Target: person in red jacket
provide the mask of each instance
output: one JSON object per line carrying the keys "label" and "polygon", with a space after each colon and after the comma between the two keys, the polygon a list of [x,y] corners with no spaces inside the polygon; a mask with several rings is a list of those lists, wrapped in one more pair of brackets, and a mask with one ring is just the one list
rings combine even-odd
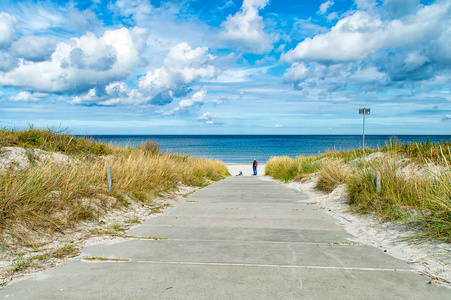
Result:
{"label": "person in red jacket", "polygon": [[258,164],[256,160],[257,159],[254,159],[253,164],[253,170],[254,174],[252,175],[257,175],[257,168]]}

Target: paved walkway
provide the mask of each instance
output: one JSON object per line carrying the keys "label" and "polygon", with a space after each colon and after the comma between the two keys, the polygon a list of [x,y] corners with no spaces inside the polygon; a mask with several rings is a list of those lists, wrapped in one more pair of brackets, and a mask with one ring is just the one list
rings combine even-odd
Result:
{"label": "paved walkway", "polygon": [[[268,179],[255,177],[231,177],[203,189],[181,200],[172,208],[165,210],[164,214],[149,220],[141,226],[130,231],[126,234],[137,237],[114,243],[108,243],[87,247],[82,252],[82,256],[26,280],[19,281],[0,290],[0,297],[12,299],[348,299],[451,299],[451,290],[426,284],[429,278],[418,275],[406,262],[395,259],[375,248],[350,243],[347,239],[349,235],[337,224],[335,219],[321,211],[316,205],[309,205],[307,197]],[[82,257],[94,257],[111,259],[101,262],[85,261]],[[166,239],[151,240],[144,237],[158,237]]]}

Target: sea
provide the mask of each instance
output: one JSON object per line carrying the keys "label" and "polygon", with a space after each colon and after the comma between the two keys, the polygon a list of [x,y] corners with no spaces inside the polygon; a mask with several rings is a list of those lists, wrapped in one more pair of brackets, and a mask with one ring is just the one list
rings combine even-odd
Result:
{"label": "sea", "polygon": [[[137,147],[146,140],[156,141],[160,146],[162,152],[180,153],[203,158],[211,158],[221,160],[226,163],[250,163],[255,159],[260,163],[264,163],[273,156],[284,156],[295,157],[301,155],[306,156],[315,155],[329,151],[346,151],[362,148],[362,135],[84,135],[83,137],[108,144],[111,143],[121,146]],[[365,135],[365,144],[367,148],[377,149],[384,146],[392,137],[402,144],[414,142],[424,142],[428,140],[432,143],[451,141],[451,135],[400,135],[396,136],[384,135]]]}

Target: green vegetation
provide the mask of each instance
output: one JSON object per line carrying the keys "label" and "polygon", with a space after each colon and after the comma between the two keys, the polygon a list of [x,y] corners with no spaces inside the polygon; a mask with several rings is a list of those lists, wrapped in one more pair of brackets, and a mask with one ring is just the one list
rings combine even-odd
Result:
{"label": "green vegetation", "polygon": [[[0,170],[0,240],[3,249],[8,249],[11,244],[35,247],[39,245],[40,236],[48,236],[72,228],[82,221],[99,221],[101,217],[111,209],[125,207],[133,201],[142,202],[151,205],[154,199],[163,194],[176,190],[179,185],[204,186],[213,180],[220,180],[229,174],[226,167],[221,161],[194,158],[184,155],[160,152],[158,144],[152,141],[145,142],[137,149],[116,147],[74,137],[49,130],[39,130],[31,128],[26,131],[0,130],[1,146],[13,146],[29,148],[39,148],[50,151],[58,151],[69,156],[68,161],[59,161],[55,159],[40,160],[36,158],[30,159],[27,168],[4,168]],[[113,192],[107,192],[107,166],[111,167],[112,172]],[[119,231],[120,224],[113,224],[111,231]]]}
{"label": "green vegetation", "polygon": [[[448,163],[451,159],[450,142],[445,142],[434,144],[429,142],[400,145],[396,140],[392,139],[374,155],[375,150],[355,151],[338,153],[330,152],[310,157],[297,157],[293,159],[286,157],[273,157],[267,162],[266,174],[283,181],[300,180],[308,174],[316,173],[318,178],[316,188],[323,191],[329,192],[335,189],[339,184],[346,184],[349,202],[351,209],[360,213],[375,213],[387,220],[401,220],[410,227],[419,229],[415,237],[421,240],[430,238],[451,242],[451,175]],[[381,174],[382,180],[381,189],[377,191],[376,178],[377,171]],[[303,161],[308,167],[299,167]]]}
{"label": "green vegetation", "polygon": [[88,139],[78,138],[65,133],[65,130],[56,131],[52,129],[36,129],[31,126],[28,130],[22,131],[7,129],[0,130],[0,148],[5,147],[37,148],[48,151],[59,152],[64,154],[99,155],[106,155],[114,153],[114,148],[101,143],[98,143]]}

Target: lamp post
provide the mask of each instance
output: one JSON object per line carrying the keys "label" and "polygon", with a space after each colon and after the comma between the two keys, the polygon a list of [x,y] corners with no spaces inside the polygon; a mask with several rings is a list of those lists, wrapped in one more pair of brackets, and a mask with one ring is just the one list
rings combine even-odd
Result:
{"label": "lamp post", "polygon": [[362,114],[363,116],[363,137],[362,150],[364,154],[365,150],[364,152],[365,143],[365,115],[370,115],[370,109],[368,108],[359,108],[359,114]]}

